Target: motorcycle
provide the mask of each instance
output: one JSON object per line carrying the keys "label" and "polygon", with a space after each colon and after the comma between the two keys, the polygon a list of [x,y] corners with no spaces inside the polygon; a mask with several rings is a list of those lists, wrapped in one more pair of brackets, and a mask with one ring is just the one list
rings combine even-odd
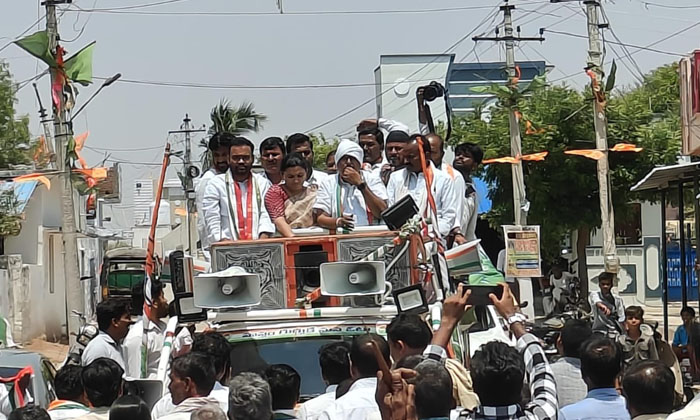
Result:
{"label": "motorcycle", "polygon": [[81,365],[81,360],[82,354],[87,344],[99,334],[98,326],[94,322],[88,321],[87,317],[82,313],[75,310],[73,310],[71,315],[80,318],[80,326],[77,333],[72,333],[70,334],[76,337],[75,342],[70,348],[63,365]]}

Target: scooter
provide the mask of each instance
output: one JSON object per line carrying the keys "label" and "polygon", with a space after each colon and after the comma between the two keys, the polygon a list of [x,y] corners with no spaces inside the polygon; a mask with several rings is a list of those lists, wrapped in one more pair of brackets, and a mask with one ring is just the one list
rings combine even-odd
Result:
{"label": "scooter", "polygon": [[81,365],[81,358],[84,350],[88,343],[98,335],[99,331],[98,327],[94,322],[90,322],[84,314],[72,309],[71,315],[80,318],[80,326],[77,334],[73,333],[70,334],[76,337],[75,343],[71,346],[63,365]]}

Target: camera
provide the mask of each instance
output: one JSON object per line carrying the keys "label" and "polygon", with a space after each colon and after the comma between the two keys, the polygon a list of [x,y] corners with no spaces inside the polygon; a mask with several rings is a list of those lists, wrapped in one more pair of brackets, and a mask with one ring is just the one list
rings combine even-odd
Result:
{"label": "camera", "polygon": [[445,88],[439,83],[433,80],[429,85],[421,87],[423,90],[423,97],[425,101],[430,102],[434,100],[439,97],[443,97],[445,94]]}

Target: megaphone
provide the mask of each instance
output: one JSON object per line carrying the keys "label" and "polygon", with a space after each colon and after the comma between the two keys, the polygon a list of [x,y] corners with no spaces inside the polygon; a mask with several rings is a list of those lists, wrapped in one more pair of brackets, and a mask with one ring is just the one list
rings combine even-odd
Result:
{"label": "megaphone", "polygon": [[322,295],[329,296],[356,296],[380,294],[385,293],[385,262],[377,261],[379,262],[339,262],[325,263],[320,265],[320,286]]}
{"label": "megaphone", "polygon": [[202,274],[195,277],[194,286],[194,304],[196,307],[213,309],[222,308],[237,308],[254,306],[260,304],[261,300],[261,281],[259,275],[246,272],[243,268],[235,266],[219,272]]}

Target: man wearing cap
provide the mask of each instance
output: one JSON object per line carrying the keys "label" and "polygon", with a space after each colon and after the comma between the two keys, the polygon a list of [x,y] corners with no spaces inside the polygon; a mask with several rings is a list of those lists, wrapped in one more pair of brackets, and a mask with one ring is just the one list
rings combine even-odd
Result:
{"label": "man wearing cap", "polygon": [[350,140],[344,139],[339,143],[336,153],[337,174],[326,178],[320,184],[314,208],[314,219],[317,225],[332,230],[339,228],[350,230],[357,226],[364,226],[379,223],[382,211],[386,209],[388,196],[385,188],[379,177],[361,169],[364,155],[362,148],[356,143]]}

